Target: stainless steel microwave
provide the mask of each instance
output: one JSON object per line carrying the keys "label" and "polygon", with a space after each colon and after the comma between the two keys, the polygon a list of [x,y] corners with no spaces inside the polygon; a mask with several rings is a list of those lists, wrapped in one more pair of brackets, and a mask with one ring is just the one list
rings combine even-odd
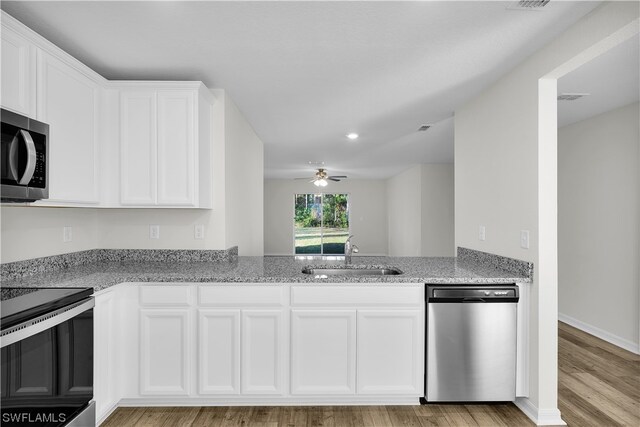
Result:
{"label": "stainless steel microwave", "polygon": [[48,198],[49,190],[48,158],[49,154],[49,125],[1,108],[0,112],[1,126],[1,182],[0,197],[2,202],[31,202],[36,200]]}

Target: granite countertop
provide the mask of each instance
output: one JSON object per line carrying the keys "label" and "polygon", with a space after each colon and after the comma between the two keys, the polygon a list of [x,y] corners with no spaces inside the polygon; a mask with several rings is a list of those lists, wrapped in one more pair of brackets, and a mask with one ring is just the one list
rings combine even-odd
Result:
{"label": "granite countertop", "polygon": [[300,272],[306,266],[344,266],[344,261],[310,260],[297,260],[292,257],[234,257],[229,260],[201,261],[188,261],[108,260],[98,260],[79,265],[17,277],[3,277],[2,287],[93,287],[96,292],[123,282],[200,282],[233,283],[416,283],[451,284],[524,283],[531,282],[530,271],[514,269],[496,262],[489,262],[481,256],[467,253],[462,257],[459,250],[458,257],[354,257],[352,264],[355,268],[369,266],[398,267],[404,274],[393,276],[353,276],[347,277],[331,276],[323,280]]}

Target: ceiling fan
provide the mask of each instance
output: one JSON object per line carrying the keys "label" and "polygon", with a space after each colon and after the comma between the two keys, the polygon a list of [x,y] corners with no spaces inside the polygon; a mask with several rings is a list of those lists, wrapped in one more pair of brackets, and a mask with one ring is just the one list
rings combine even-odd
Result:
{"label": "ceiling fan", "polygon": [[338,182],[349,177],[345,176],[329,176],[326,170],[322,168],[319,168],[313,177],[295,178],[296,180],[305,179],[310,179],[309,183],[310,182],[319,187],[323,187],[327,186],[329,180]]}

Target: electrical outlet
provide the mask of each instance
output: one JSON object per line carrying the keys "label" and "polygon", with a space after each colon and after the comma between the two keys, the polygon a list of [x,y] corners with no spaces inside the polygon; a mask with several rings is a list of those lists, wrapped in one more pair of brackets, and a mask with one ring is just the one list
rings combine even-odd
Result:
{"label": "electrical outlet", "polygon": [[479,228],[479,240],[481,241],[485,241],[486,237],[486,229],[484,225],[480,225]]}
{"label": "electrical outlet", "polygon": [[67,243],[72,241],[72,227],[70,226],[64,226],[63,229],[63,242]]}
{"label": "electrical outlet", "polygon": [[521,247],[525,249],[529,249],[529,231],[527,230],[521,230],[520,243]]}
{"label": "electrical outlet", "polygon": [[200,224],[194,226],[194,239],[199,239],[197,240],[204,239],[204,225]]}
{"label": "electrical outlet", "polygon": [[160,237],[159,225],[150,225],[149,228],[149,238],[152,239],[159,239]]}

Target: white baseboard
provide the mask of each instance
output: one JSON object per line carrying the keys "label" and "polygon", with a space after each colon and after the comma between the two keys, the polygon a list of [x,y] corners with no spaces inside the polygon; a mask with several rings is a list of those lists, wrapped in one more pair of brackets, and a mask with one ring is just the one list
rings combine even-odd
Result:
{"label": "white baseboard", "polygon": [[110,408],[102,414],[97,414],[96,425],[96,426],[100,426],[118,407],[118,405],[115,401]]}
{"label": "white baseboard", "polygon": [[514,401],[515,405],[537,425],[544,426],[550,425],[559,426],[568,425],[562,420],[560,411],[557,409],[550,409],[540,410],[527,398],[519,397]]}
{"label": "white baseboard", "polygon": [[639,344],[620,337],[609,332],[561,313],[558,313],[558,320],[583,331],[587,333],[610,343],[616,346],[636,354],[640,354],[640,346]]}
{"label": "white baseboard", "polygon": [[352,406],[371,405],[420,405],[419,397],[384,397],[366,396],[356,397],[352,396],[316,397],[312,396],[306,397],[271,397],[261,396],[259,397],[186,397],[182,398],[176,397],[155,397],[125,398],[121,399],[117,406],[121,407],[134,406],[153,406],[157,407],[170,406],[281,406],[343,406],[348,405]]}

